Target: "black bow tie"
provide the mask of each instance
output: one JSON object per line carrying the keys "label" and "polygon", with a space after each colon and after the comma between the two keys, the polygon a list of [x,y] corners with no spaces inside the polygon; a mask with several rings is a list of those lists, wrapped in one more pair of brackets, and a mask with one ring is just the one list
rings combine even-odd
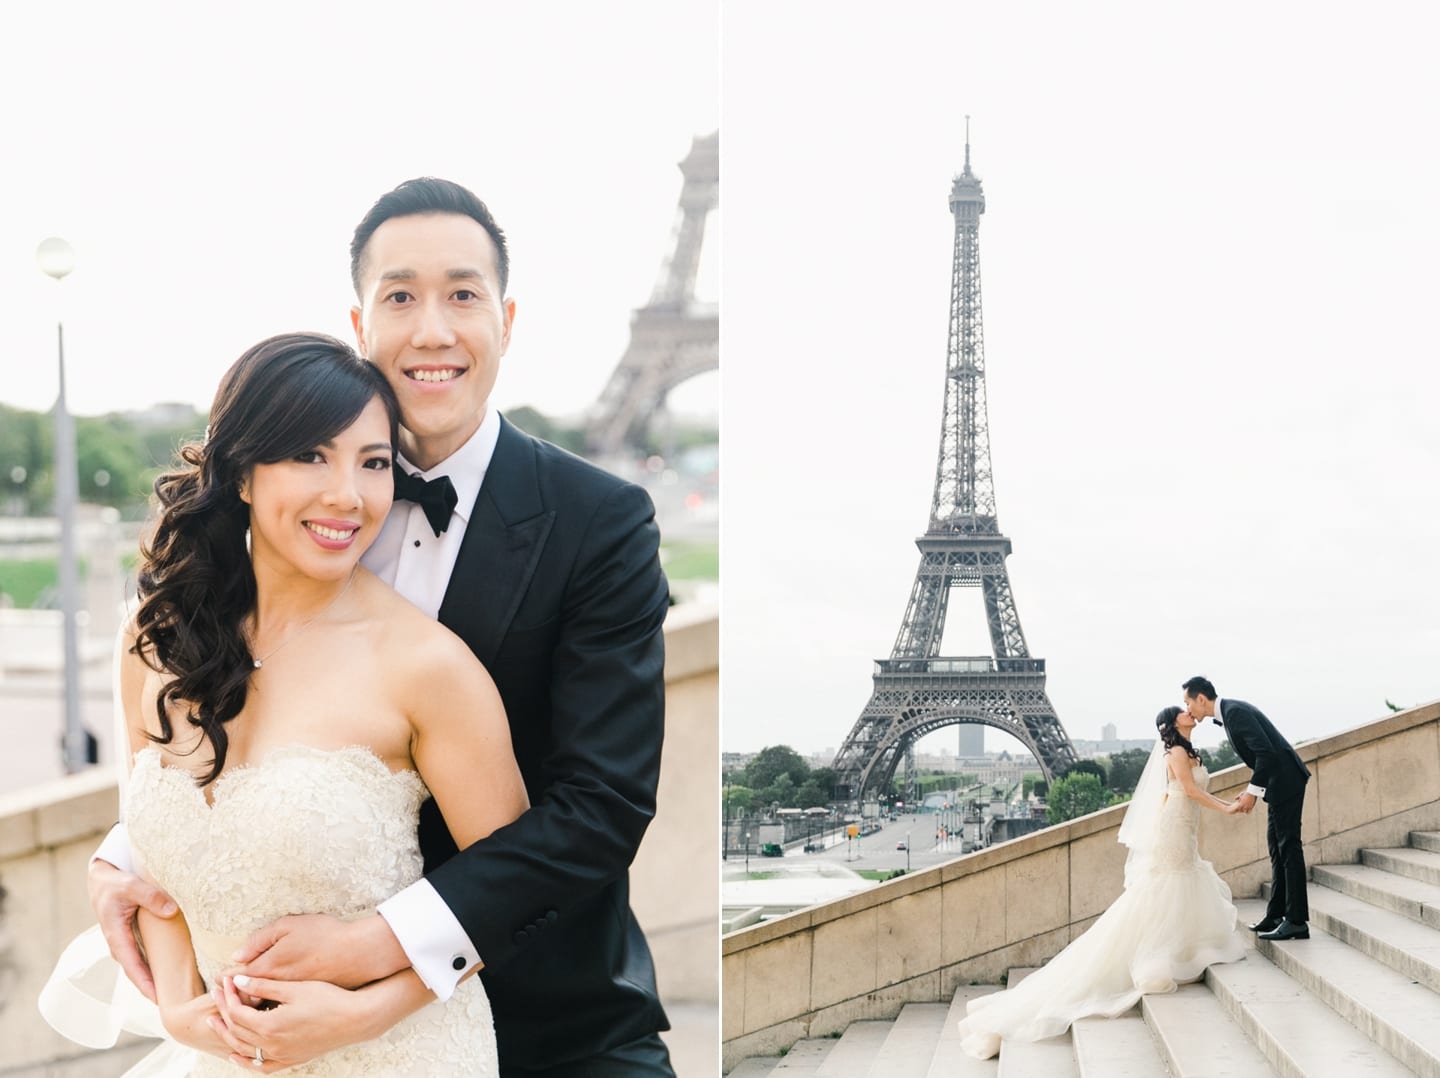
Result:
{"label": "black bow tie", "polygon": [[397,466],[395,470],[395,495],[396,499],[412,501],[422,507],[437,538],[448,528],[451,514],[458,501],[458,495],[449,477],[442,476],[426,481],[417,474],[412,474]]}

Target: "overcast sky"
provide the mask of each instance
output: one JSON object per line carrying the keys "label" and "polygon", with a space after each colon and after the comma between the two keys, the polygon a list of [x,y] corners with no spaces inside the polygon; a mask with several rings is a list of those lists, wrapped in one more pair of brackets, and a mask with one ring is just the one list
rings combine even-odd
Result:
{"label": "overcast sky", "polygon": [[[941,413],[953,227],[946,196],[964,160],[964,115],[988,205],[980,230],[989,411],[999,522],[1015,545],[1008,567],[1030,653],[1048,660],[1050,697],[1071,736],[1094,739],[1112,721],[1122,737],[1153,737],[1153,716],[1193,673],[1262,708],[1293,741],[1337,731],[1440,695],[1440,531],[1435,298],[1440,289],[1435,18],[1425,4],[1174,4],[924,4],[728,3],[724,25],[724,748],[744,751],[783,741],[804,751],[838,747],[871,695],[871,660],[889,655],[910,593],[933,488]],[[988,654],[980,592],[962,589],[952,597],[948,654]],[[926,742],[955,747],[953,727]]]}
{"label": "overcast sky", "polygon": [[[63,283],[70,404],[81,415],[172,400],[208,407],[220,374],[248,345],[276,332],[312,328],[351,340],[348,244],[354,225],[381,193],[413,175],[437,174],[468,185],[485,199],[510,237],[517,327],[495,396],[501,407],[530,403],[552,413],[578,412],[593,401],[626,347],[630,310],[646,303],[669,244],[681,182],[678,164],[696,137],[718,127],[718,12],[709,2],[531,3],[250,2],[221,8],[192,3],[25,4],[9,14],[0,44],[0,150],[7,164],[0,213],[0,310],[9,331],[0,377],[0,403],[48,409],[55,397],[54,285],[35,268],[34,248],[48,234],[64,235],[78,251],[78,269]],[[694,411],[718,395],[712,375],[681,390],[681,402]],[[716,246],[710,244],[700,288],[718,292]]]}

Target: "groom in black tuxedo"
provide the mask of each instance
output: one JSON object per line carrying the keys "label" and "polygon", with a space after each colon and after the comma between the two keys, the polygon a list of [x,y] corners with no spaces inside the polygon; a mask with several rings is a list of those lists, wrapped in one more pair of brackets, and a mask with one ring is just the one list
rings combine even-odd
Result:
{"label": "groom in black tuxedo", "polygon": [[1305,787],[1310,774],[1296,751],[1259,709],[1243,701],[1218,698],[1212,682],[1198,675],[1183,683],[1185,706],[1197,720],[1210,716],[1222,727],[1239,757],[1252,771],[1252,781],[1239,799],[1248,814],[1259,797],[1267,803],[1267,843],[1272,869],[1271,891],[1265,917],[1249,926],[1262,940],[1308,939],[1308,906],[1301,817]]}
{"label": "groom in black tuxedo", "polygon": [[[419,178],[383,195],[356,229],[351,248],[352,276],[359,302],[351,313],[360,353],[384,373],[399,397],[403,418],[396,504],[363,563],[466,641],[496,681],[532,807],[513,823],[459,852],[432,800],[422,809],[420,835],[427,875],[364,918],[348,922],[317,915],[284,918],[254,933],[235,957],[238,971],[260,979],[325,981],[351,988],[413,969],[365,1029],[348,1028],[324,1014],[304,1027],[315,1054],[377,1035],[436,996],[445,999],[478,964],[492,1004],[503,1078],[674,1078],[660,1032],[670,1027],[659,1001],[650,953],[629,904],[627,871],[655,809],[663,727],[663,624],[669,604],[650,498],[644,491],[517,429],[488,404],[501,358],[508,347],[516,306],[507,296],[508,256],[504,235],[478,197],[449,181]],[[160,914],[163,894],[98,860],[91,867],[92,899],[113,951],[142,991],[149,979],[122,915],[140,903]]]}

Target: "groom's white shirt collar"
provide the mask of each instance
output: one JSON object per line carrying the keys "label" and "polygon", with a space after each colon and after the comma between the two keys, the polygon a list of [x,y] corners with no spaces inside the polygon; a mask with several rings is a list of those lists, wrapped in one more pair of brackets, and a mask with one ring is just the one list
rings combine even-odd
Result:
{"label": "groom's white shirt collar", "polygon": [[[420,471],[397,450],[397,462],[408,472],[416,474],[427,481],[442,475],[448,475],[456,491],[457,501],[453,514],[467,525],[496,446],[501,427],[500,414],[494,407],[487,405],[485,416],[476,431],[455,452],[430,469]],[[418,506],[411,506],[414,510],[424,513]]]}

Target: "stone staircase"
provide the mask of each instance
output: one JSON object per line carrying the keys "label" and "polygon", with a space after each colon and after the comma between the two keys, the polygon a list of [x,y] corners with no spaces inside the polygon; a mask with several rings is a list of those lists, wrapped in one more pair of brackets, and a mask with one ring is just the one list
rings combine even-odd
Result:
{"label": "stone staircase", "polygon": [[[802,1040],[782,1057],[750,1058],[729,1072],[731,1078],[796,1075],[824,1078],[1143,1078],[1221,1078],[1261,1076],[1336,1078],[1419,1075],[1440,1078],[1440,832],[1412,832],[1407,848],[1362,850],[1360,864],[1312,866],[1310,940],[1279,944],[1254,940],[1243,961],[1210,967],[1202,983],[1186,984],[1173,994],[1143,997],[1136,1009],[1116,1019],[1081,1019],[1067,1035],[1036,1043],[1005,1042],[997,1059],[977,1062],[960,1052],[956,1027],[968,1000],[997,986],[962,986],[950,1003],[908,1004],[893,1021],[854,1021],[839,1038]],[[1236,902],[1242,924],[1264,916],[1262,899]],[[1032,971],[1013,970],[1012,982]]]}

